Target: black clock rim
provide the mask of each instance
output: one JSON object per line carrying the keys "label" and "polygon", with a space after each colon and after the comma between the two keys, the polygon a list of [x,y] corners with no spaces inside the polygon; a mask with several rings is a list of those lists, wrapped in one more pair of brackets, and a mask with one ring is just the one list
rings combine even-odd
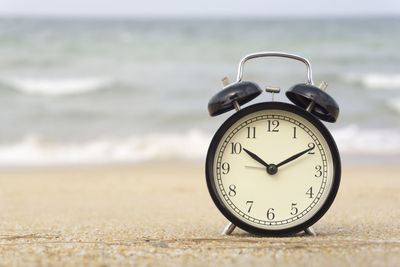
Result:
{"label": "black clock rim", "polygon": [[[324,124],[313,115],[303,109],[293,105],[281,102],[263,102],[246,107],[237,112],[227,119],[219,128],[215,134],[210,144],[207,154],[205,170],[208,190],[213,201],[222,214],[232,223],[242,229],[250,233],[266,236],[285,236],[295,234],[311,226],[321,219],[331,206],[337,194],[340,183],[341,175],[341,162],[337,146],[331,134]],[[216,186],[214,182],[214,176],[213,171],[214,159],[217,147],[224,134],[236,121],[249,114],[259,111],[271,109],[289,111],[302,117],[314,125],[320,132],[325,139],[328,145],[332,155],[333,165],[333,183],[326,200],[316,214],[306,221],[298,225],[284,229],[270,230],[256,227],[248,224],[240,220],[227,209],[222,200],[218,195]]]}

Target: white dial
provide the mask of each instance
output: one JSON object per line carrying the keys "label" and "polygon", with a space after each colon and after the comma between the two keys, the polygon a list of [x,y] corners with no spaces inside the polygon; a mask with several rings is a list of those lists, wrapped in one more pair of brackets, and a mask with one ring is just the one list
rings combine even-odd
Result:
{"label": "white dial", "polygon": [[[220,133],[214,144],[214,150],[212,164],[212,182],[220,206],[224,209],[224,214],[228,213],[246,226],[278,232],[287,229],[293,229],[312,220],[324,205],[330,205],[337,190],[338,181],[334,183],[337,173],[337,165],[332,154],[332,145],[333,139],[327,141],[326,134],[321,133],[320,129],[322,124],[317,126],[307,118],[289,108],[267,109],[259,110],[240,116]],[[272,106],[292,106],[285,104],[279,103]]]}

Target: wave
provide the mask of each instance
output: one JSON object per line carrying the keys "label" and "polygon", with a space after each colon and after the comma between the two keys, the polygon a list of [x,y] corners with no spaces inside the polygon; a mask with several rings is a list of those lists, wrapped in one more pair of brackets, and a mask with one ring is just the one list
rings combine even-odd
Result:
{"label": "wave", "polygon": [[[126,138],[97,138],[90,141],[82,142],[61,143],[47,141],[37,136],[27,136],[17,143],[0,145],[0,166],[6,167],[11,166],[37,166],[60,165],[99,164],[104,163],[139,162],[155,160],[205,160],[207,150],[212,136],[198,130],[193,129],[180,133],[155,133],[143,136],[133,136]],[[362,129],[355,125],[351,125],[334,131],[332,133],[338,145],[340,153],[347,155],[354,155],[378,157],[383,156],[400,156],[400,135],[398,130],[390,129],[383,130],[379,129]]]}
{"label": "wave", "polygon": [[396,99],[392,99],[388,101],[388,103],[389,107],[390,107],[398,113],[400,114],[400,98],[394,98]]}
{"label": "wave", "polygon": [[85,142],[65,143],[67,142],[59,143],[49,142],[37,136],[32,135],[26,137],[21,141],[17,143],[0,145],[0,166],[16,166],[59,165],[109,163],[126,162],[137,162],[153,160],[184,159],[196,159],[205,158],[207,150],[211,137],[196,130],[191,130],[184,133],[155,133],[144,136],[134,136],[127,138],[99,138]]}
{"label": "wave", "polygon": [[351,74],[347,76],[346,75],[346,80],[350,82],[360,84],[369,89],[377,89],[375,90],[384,89],[400,89],[400,74],[392,74],[374,73],[370,73],[368,74]]}
{"label": "wave", "polygon": [[94,91],[99,90],[107,86],[111,81],[103,78],[89,77],[86,78],[57,78],[59,79],[51,78],[11,78],[3,80],[2,83],[5,83],[9,87],[21,93],[32,95],[57,96],[73,95],[91,92]]}
{"label": "wave", "polygon": [[355,125],[349,125],[349,126],[339,129],[333,131],[332,134],[336,141],[340,152],[345,154],[354,155],[383,156],[400,155],[400,130],[390,129],[362,129]]}

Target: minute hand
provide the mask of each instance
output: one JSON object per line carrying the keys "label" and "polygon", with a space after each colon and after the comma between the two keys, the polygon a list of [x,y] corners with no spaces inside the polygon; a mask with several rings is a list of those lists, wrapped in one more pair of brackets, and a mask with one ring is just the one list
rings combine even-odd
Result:
{"label": "minute hand", "polygon": [[314,146],[303,151],[294,155],[283,161],[277,164],[276,166],[279,167],[296,159],[306,153],[314,149],[315,148],[315,144]]}

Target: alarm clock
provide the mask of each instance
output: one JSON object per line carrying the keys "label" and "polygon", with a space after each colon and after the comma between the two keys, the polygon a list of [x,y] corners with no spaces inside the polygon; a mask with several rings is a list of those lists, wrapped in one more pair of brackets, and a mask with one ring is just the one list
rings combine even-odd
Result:
{"label": "alarm clock", "polygon": [[[335,100],[325,92],[327,83],[323,82],[319,88],[313,84],[311,64],[307,59],[297,55],[278,52],[261,52],[248,55],[240,60],[236,82],[229,84],[226,78],[223,80],[225,87],[208,101],[208,109],[210,116],[216,116],[232,110],[237,110],[219,128],[212,139],[206,158],[206,182],[211,197],[216,206],[229,222],[222,233],[230,234],[236,226],[250,233],[268,236],[282,236],[295,234],[301,231],[315,235],[312,226],[325,214],[332,204],[339,188],[341,173],[341,164],[338,149],[330,132],[321,121],[335,122],[339,114],[339,108]],[[242,81],[244,63],[249,60],[260,57],[283,57],[301,61],[307,66],[307,82],[294,85],[286,91],[286,95],[293,104],[273,101],[273,95],[280,92],[280,88],[267,87],[266,91],[272,93],[272,101],[259,103],[241,107],[264,92],[254,81]]]}

